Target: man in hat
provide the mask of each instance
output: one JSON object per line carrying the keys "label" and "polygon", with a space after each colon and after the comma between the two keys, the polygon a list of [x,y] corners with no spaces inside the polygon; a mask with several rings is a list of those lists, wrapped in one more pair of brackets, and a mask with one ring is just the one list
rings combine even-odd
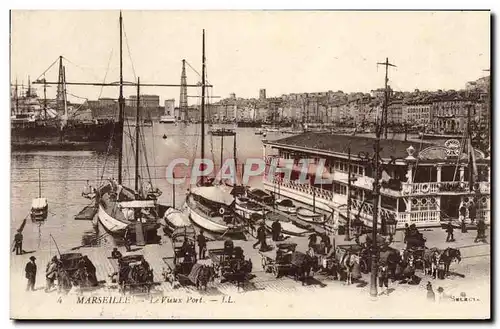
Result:
{"label": "man in hat", "polygon": [[447,235],[446,242],[454,242],[455,240],[453,234],[454,229],[452,224],[451,220],[450,220],[447,225],[446,228]]}
{"label": "man in hat", "polygon": [[281,233],[281,225],[278,219],[277,219],[273,222],[272,227],[272,240],[275,241],[279,241],[279,240]]}
{"label": "man in hat", "polygon": [[261,251],[264,251],[268,249],[266,242],[266,230],[264,221],[262,221],[261,220],[260,225],[257,231],[257,241],[253,246],[254,249],[260,242],[261,247],[260,248]]}
{"label": "man in hat", "polygon": [[[378,273],[379,287],[380,287],[382,291],[381,291],[380,295],[385,294],[383,293],[387,294],[388,286],[388,267],[386,261],[381,261],[381,262],[378,269]],[[383,288],[385,285],[385,291]]]}
{"label": "man in hat", "polygon": [[15,234],[14,241],[14,249],[16,253],[16,255],[22,255],[23,253],[22,247],[23,237],[21,230],[17,230],[17,233]]}
{"label": "man in hat", "polygon": [[127,226],[124,235],[124,239],[123,239],[125,247],[126,247],[127,252],[131,252],[132,236],[131,232],[130,231],[129,226]]}
{"label": "man in hat", "polygon": [[36,279],[37,266],[35,262],[36,259],[34,255],[29,258],[30,262],[27,263],[25,269],[25,274],[26,278],[28,281],[26,290],[29,291],[29,290],[34,291],[34,287]]}
{"label": "man in hat", "polygon": [[486,239],[485,233],[486,229],[486,225],[483,219],[480,219],[477,224],[477,235],[474,241],[476,243],[480,241],[485,243],[487,242]]}
{"label": "man in hat", "polygon": [[112,252],[111,254],[111,258],[115,259],[119,259],[122,258],[122,255],[120,251],[115,247],[114,247]]}
{"label": "man in hat", "polygon": [[200,233],[197,237],[197,241],[199,249],[199,259],[205,259],[206,247],[206,239],[204,235],[204,231],[200,229]]}

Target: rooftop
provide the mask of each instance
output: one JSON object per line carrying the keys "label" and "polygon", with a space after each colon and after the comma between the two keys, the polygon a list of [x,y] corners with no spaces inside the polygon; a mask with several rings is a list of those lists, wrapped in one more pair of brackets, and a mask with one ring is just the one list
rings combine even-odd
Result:
{"label": "rooftop", "polygon": [[[375,138],[361,136],[341,135],[337,135],[329,133],[308,132],[303,134],[292,136],[277,140],[271,141],[267,141],[266,144],[271,145],[304,148],[326,152],[347,154],[349,145],[354,158],[362,152],[371,155],[374,153],[374,146]],[[417,157],[419,147],[418,143],[393,139],[380,139],[381,157],[388,159],[392,157],[401,158],[405,158],[409,155],[406,150],[408,147],[413,146],[415,150],[414,156]],[[422,148],[432,145],[425,142]]]}

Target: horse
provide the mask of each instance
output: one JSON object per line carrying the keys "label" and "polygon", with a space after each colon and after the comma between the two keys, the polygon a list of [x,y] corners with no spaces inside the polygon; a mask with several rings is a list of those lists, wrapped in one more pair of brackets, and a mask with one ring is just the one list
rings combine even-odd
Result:
{"label": "horse", "polygon": [[[431,249],[425,249],[424,252],[422,262],[424,275],[428,274],[436,276],[436,272],[437,268],[440,258],[440,253],[438,249],[437,248],[433,248]],[[428,273],[427,269],[430,269],[430,272]]]}
{"label": "horse", "polygon": [[359,268],[360,260],[360,256],[353,254],[349,251],[342,255],[343,249],[337,247],[336,256],[339,265],[339,269],[344,269],[346,273],[346,284],[352,284],[353,273],[356,272],[356,278],[360,276],[360,266]]}
{"label": "horse", "polygon": [[306,285],[306,280],[311,274],[311,270],[316,273],[319,269],[318,262],[318,258],[316,255],[312,256],[309,252],[305,253],[296,251],[292,253],[292,264],[294,272],[294,280],[302,280],[302,285]]}
{"label": "horse", "polygon": [[207,290],[207,286],[209,282],[213,281],[213,280],[215,276],[215,271],[213,267],[211,266],[206,265],[202,265],[198,273],[195,284],[197,289],[200,290],[203,288],[205,292]]}
{"label": "horse", "polygon": [[446,248],[441,254],[441,259],[444,264],[444,275],[447,276],[449,275],[450,264],[456,260],[459,264],[461,260],[461,253],[459,249],[451,248]]}

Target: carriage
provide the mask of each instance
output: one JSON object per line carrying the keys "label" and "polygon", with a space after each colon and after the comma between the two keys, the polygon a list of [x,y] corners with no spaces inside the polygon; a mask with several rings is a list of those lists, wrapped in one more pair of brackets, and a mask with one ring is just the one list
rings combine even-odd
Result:
{"label": "carriage", "polygon": [[213,267],[217,276],[227,281],[240,283],[249,280],[252,269],[252,265],[251,260],[245,260],[243,249],[240,246],[234,247],[233,242],[229,240],[225,242],[224,248],[212,249],[208,250],[208,255],[213,265]]}
{"label": "carriage", "polygon": [[126,255],[116,260],[116,262],[111,262],[115,270],[111,276],[112,282],[118,281],[121,293],[136,291],[145,292],[150,292],[151,288],[154,284],[153,275],[153,271],[150,267],[148,262],[145,259],[143,255],[138,254],[134,255]]}
{"label": "carriage", "polygon": [[[88,267],[85,262],[84,257],[81,253],[65,253],[60,255],[60,260],[58,268],[58,283],[60,288],[68,291],[73,286],[86,287],[91,286],[95,286],[98,284],[97,279],[95,276],[95,272],[89,271]],[[92,263],[88,260],[86,261]]]}
{"label": "carriage", "polygon": [[197,261],[195,248],[196,232],[193,227],[182,227],[174,230],[171,236],[173,255],[168,257],[163,257],[163,261],[167,265],[169,272],[164,275],[173,275],[173,279],[180,282],[182,284],[186,284],[191,281],[188,277]]}
{"label": "carriage", "polygon": [[288,273],[293,268],[292,261],[292,255],[296,248],[297,244],[295,243],[278,243],[275,250],[260,252],[261,258],[262,267],[265,272],[272,273],[277,279],[281,274]]}

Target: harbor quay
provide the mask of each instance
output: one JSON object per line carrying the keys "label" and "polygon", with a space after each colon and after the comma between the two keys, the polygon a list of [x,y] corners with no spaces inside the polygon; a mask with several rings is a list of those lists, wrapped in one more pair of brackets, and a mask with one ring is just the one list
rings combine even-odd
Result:
{"label": "harbor quay", "polygon": [[[358,283],[351,285],[323,274],[316,274],[303,285],[289,276],[275,278],[273,274],[265,272],[262,267],[262,258],[259,250],[253,247],[255,239],[247,234],[248,240],[234,240],[234,245],[242,247],[246,257],[252,261],[252,278],[239,290],[233,283],[216,281],[209,284],[207,290],[198,290],[193,286],[174,287],[171,282],[166,282],[163,274],[167,267],[162,258],[172,256],[174,252],[170,239],[163,234],[161,243],[148,245],[142,247],[132,246],[132,252],[127,253],[122,246],[118,249],[125,254],[142,254],[153,269],[155,285],[149,294],[139,293],[140,298],[157,298],[163,296],[233,296],[263,290],[267,292],[296,293],[311,290],[315,291],[320,290],[328,291],[334,296],[337,292],[348,291],[351,295],[363,291],[367,293],[368,274],[363,274]],[[11,286],[12,302],[28,305],[41,298],[56,301],[61,296],[76,303],[77,299],[70,296],[95,296],[103,298],[107,296],[134,296],[133,293],[120,293],[117,284],[111,282],[110,275],[118,270],[110,257],[113,247],[111,243],[106,246],[84,247],[72,251],[69,247],[70,241],[60,241],[60,253],[71,252],[78,252],[89,257],[96,267],[99,287],[88,290],[75,288],[67,294],[58,293],[56,289],[46,292],[45,268],[53,256],[58,256],[58,251],[55,247],[38,249],[34,243],[27,242],[23,248],[29,252],[22,255],[11,254]],[[458,290],[463,289],[480,277],[489,277],[490,243],[474,243],[475,231],[465,233],[455,232],[455,242],[446,242],[446,234],[444,230],[435,228],[422,231],[428,244],[440,249],[457,248],[461,251],[462,261],[451,264],[453,275],[444,280],[435,279],[424,275],[421,282],[416,285],[401,284],[396,282],[390,284],[392,291],[387,298],[407,297],[409,291],[420,299],[424,299],[426,283],[430,282],[437,288],[442,287],[445,292],[459,294]],[[23,269],[31,256],[35,256],[39,268],[34,291],[26,291],[26,280]],[[287,242],[297,243],[297,250],[307,250],[308,236],[287,238]],[[401,249],[405,247],[403,240],[404,231],[397,231],[391,246],[392,248]],[[355,241],[345,241],[345,235],[332,236],[332,242],[335,246],[354,245]],[[220,240],[207,242],[208,250],[222,248],[225,242]],[[478,297],[479,293],[483,296],[487,291],[486,287],[475,287],[469,294]],[[109,299],[109,303],[127,303],[125,299]],[[197,260],[202,264],[211,264],[211,259]],[[274,244],[268,236],[268,244]],[[36,241],[34,236],[27,241]],[[96,299],[96,303],[103,302]]]}

